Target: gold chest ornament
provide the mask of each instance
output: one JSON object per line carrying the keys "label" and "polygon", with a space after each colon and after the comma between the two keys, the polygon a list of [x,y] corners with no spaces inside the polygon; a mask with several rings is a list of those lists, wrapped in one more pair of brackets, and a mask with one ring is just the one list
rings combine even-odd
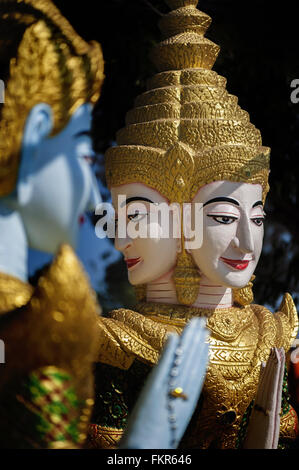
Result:
{"label": "gold chest ornament", "polygon": [[[210,318],[208,325],[212,332],[210,340],[210,361],[203,391],[203,395],[205,403],[199,417],[194,436],[195,442],[200,442],[202,447],[209,447],[214,442],[217,447],[226,448],[235,447],[238,434],[242,419],[248,407],[256,395],[260,371],[261,362],[267,360],[271,347],[284,347],[287,351],[290,345],[285,335],[287,331],[283,331],[281,315],[274,315],[267,309],[257,305],[251,305],[241,310],[232,308],[224,312],[219,311]],[[191,446],[193,438],[191,436]]]}
{"label": "gold chest ornament", "polygon": [[[212,70],[220,48],[203,36],[211,23],[209,16],[196,9],[197,0],[165,0],[172,11],[161,18],[160,26],[165,39],[155,47],[151,56],[159,72],[148,81],[148,89],[136,99],[135,108],[126,115],[126,126],[117,133],[117,144],[106,152],[106,177],[109,188],[130,183],[142,183],[159,192],[170,202],[191,202],[200,188],[213,181],[227,181],[262,185],[262,198],[264,203],[268,191],[269,159],[270,149],[263,146],[261,134],[250,121],[250,117],[238,104],[238,99],[226,91],[226,79]],[[119,368],[128,369],[136,358],[151,365],[155,364],[170,330],[180,332],[191,316],[208,316],[208,326],[211,330],[211,357],[203,392],[204,404],[191,431],[187,430],[186,447],[235,447],[238,431],[244,414],[256,394],[261,362],[267,360],[271,347],[283,347],[287,352],[297,334],[298,324],[297,312],[291,297],[286,294],[278,313],[274,314],[262,306],[251,305],[252,299],[246,292],[246,287],[233,294],[237,307],[212,311],[191,308],[198,296],[200,281],[199,270],[186,250],[182,239],[182,250],[178,257],[173,279],[179,305],[169,305],[144,303],[136,305],[136,312],[124,309],[112,312],[109,319],[99,319],[99,361]],[[294,434],[295,414],[281,420],[285,435]],[[137,286],[138,300],[145,300],[145,286]]]}
{"label": "gold chest ornament", "polygon": [[[188,448],[196,447],[207,448],[211,446],[219,448],[235,448],[239,430],[245,412],[256,395],[261,363],[267,360],[271,347],[282,347],[288,351],[297,334],[298,326],[298,318],[296,308],[290,295],[286,293],[278,312],[274,314],[264,307],[254,304],[241,307],[211,310],[191,308],[180,305],[141,303],[135,306],[137,311],[122,309],[112,311],[109,318],[100,318],[98,323],[100,344],[98,361],[124,369],[128,369],[136,359],[151,365],[155,364],[170,331],[180,333],[189,319],[194,316],[208,316],[207,327],[211,330],[210,343],[210,361],[202,393],[203,405],[199,413],[190,425],[181,445]],[[281,437],[294,438],[298,420],[292,408],[289,413],[281,418]]]}

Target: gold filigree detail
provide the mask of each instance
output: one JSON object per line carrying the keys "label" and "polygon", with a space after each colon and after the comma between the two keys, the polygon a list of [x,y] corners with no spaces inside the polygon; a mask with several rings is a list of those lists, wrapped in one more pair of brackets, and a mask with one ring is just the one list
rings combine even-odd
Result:
{"label": "gold filigree detail", "polygon": [[[161,18],[161,26],[166,36],[172,35],[157,46],[152,56],[157,67],[160,72],[148,81],[148,90],[136,99],[135,108],[127,114],[126,127],[117,133],[117,145],[106,152],[106,174],[109,187],[130,183],[141,182],[156,190],[172,202],[191,202],[199,189],[209,183],[220,180],[258,184],[262,186],[264,202],[269,188],[268,182],[270,149],[262,146],[261,134],[250,122],[248,114],[239,107],[237,98],[226,91],[226,80],[211,70],[218,53],[218,47],[203,37],[210,23],[209,17],[196,9],[197,0],[166,0],[173,12]],[[284,346],[288,349],[297,330],[298,322],[293,306],[287,297],[280,312],[274,315],[266,308],[256,305],[248,305],[252,300],[251,282],[241,290],[234,290],[234,301],[242,306],[228,309],[207,310],[178,305],[139,303],[135,309],[165,330],[181,332],[187,321],[194,316],[208,316],[207,326],[211,329],[210,344],[210,361],[203,390],[204,404],[184,443],[188,447],[207,448],[211,446],[225,448],[234,448],[242,418],[256,394],[259,378],[261,362],[266,361],[272,347]],[[184,153],[184,175],[180,174],[175,157],[183,154]],[[189,175],[187,188],[185,174]],[[174,185],[174,180],[181,184]]]}
{"label": "gold filigree detail", "polygon": [[237,289],[233,289],[233,297],[234,303],[236,303],[242,306],[250,305],[253,302],[254,298],[252,289],[255,276],[253,275],[250,280],[248,284],[242,288]]}
{"label": "gold filigree detail", "polygon": [[234,307],[214,309],[206,309],[194,307],[187,306],[179,304],[168,304],[149,302],[141,302],[136,305],[136,310],[147,317],[151,317],[164,318],[171,323],[173,321],[181,321],[180,325],[184,326],[188,320],[194,317],[203,317],[209,318],[217,312],[221,312],[228,313],[236,311],[236,312],[240,312],[240,307]]}
{"label": "gold filigree detail", "polygon": [[280,437],[283,439],[292,440],[297,438],[298,434],[298,419],[297,415],[295,411],[291,406],[290,409],[286,414],[281,416],[280,419]]}
{"label": "gold filigree detail", "polygon": [[[142,182],[162,193],[171,202],[190,202],[200,187],[213,181],[222,180],[258,184],[262,184],[264,201],[268,191],[269,155],[270,149],[263,147],[260,132],[249,122],[249,115],[238,106],[237,99],[226,91],[226,80],[211,70],[220,48],[203,37],[210,23],[210,17],[196,9],[196,2],[177,2],[171,4],[172,11],[161,19],[160,25],[167,38],[154,49],[152,57],[160,72],[148,82],[148,90],[136,99],[135,108],[128,113],[125,128],[120,130],[117,135],[118,146],[108,150],[106,154],[106,174],[109,187],[132,182]],[[175,167],[176,155],[179,159],[183,147],[190,156],[185,162],[188,186],[183,175],[176,179],[177,184],[173,184],[171,176]]]}
{"label": "gold filigree detail", "polygon": [[123,434],[123,429],[119,429],[115,428],[102,426],[94,424],[89,425],[89,432],[87,444],[87,448],[110,449],[116,449]]}
{"label": "gold filigree detail", "polygon": [[132,364],[136,357],[147,363],[152,364],[156,363],[167,338],[168,332],[168,328],[164,328],[149,318],[134,311],[126,309],[118,309],[110,313],[110,318],[101,317],[98,321],[99,342],[98,347],[99,354],[97,361],[123,369],[128,369]]}
{"label": "gold filigree detail", "polygon": [[[181,333],[188,320],[194,316],[204,316],[208,317],[207,326],[211,331],[210,341],[210,361],[203,389],[204,405],[196,420],[187,431],[183,445],[189,448],[193,447],[208,448],[211,444],[223,448],[235,448],[239,428],[244,414],[256,394],[259,378],[261,362],[266,361],[272,347],[279,347],[283,344],[290,344],[291,337],[295,334],[293,312],[291,305],[288,300],[288,310],[284,313],[280,312],[274,315],[266,308],[256,305],[248,305],[244,307],[233,307],[225,309],[198,309],[185,306],[154,303],[140,303],[136,306],[136,310],[146,317],[151,333],[146,335],[143,331],[142,323],[137,314],[121,309],[119,314],[114,310],[109,326],[112,333],[115,326],[123,331],[122,339],[127,337],[129,329],[131,338],[138,338],[139,346],[131,340],[130,345],[134,347],[134,356],[144,361],[145,341],[151,349],[154,344],[155,356],[159,358],[159,349],[164,344],[167,332],[174,331]],[[121,351],[125,344],[117,342],[113,345]],[[164,332],[158,342],[159,334],[159,329]],[[121,337],[118,331],[115,336]],[[139,336],[143,334],[143,342]],[[128,325],[128,318],[132,319]],[[114,360],[112,365],[117,366]]]}
{"label": "gold filigree detail", "polygon": [[[220,48],[203,37],[211,21],[208,16],[196,9],[196,2],[175,2],[171,4],[174,10],[162,18],[161,27],[165,35],[173,35],[155,47],[152,58],[160,72],[148,82],[148,90],[136,99],[135,108],[127,113],[126,126],[117,133],[117,146],[109,149],[106,153],[106,176],[109,187],[130,183],[143,183],[156,190],[168,199],[169,203],[178,203],[191,202],[201,187],[211,182],[224,180],[262,185],[264,202],[269,188],[268,182],[270,149],[262,146],[261,134],[250,122],[248,113],[239,108],[237,98],[226,91],[226,80],[211,70]],[[182,252],[178,257],[174,278],[177,295],[179,302],[188,305],[194,303],[198,294],[200,277],[195,263],[185,252],[182,239]],[[243,305],[250,303],[251,294],[250,286],[235,292],[237,302]]]}
{"label": "gold filigree detail", "polygon": [[183,246],[183,252],[178,255],[177,259],[177,263],[174,271],[173,278],[175,285],[176,292],[177,298],[179,303],[185,305],[192,305],[196,300],[198,296],[199,292],[200,276],[199,271],[192,258],[190,254],[186,253],[186,252]]}
{"label": "gold filigree detail", "polygon": [[169,170],[165,176],[167,180],[167,184],[171,189],[175,201],[180,203],[189,198],[189,184],[190,172],[194,172],[194,164],[193,151],[188,146],[181,143],[182,142],[177,142],[167,151],[164,157],[164,161],[165,165]]}
{"label": "gold filigree detail", "polygon": [[[78,36],[68,22],[50,0],[9,0],[0,2],[0,43],[2,52],[7,54],[6,49],[11,50],[6,46],[7,41],[16,41],[17,52],[16,57],[6,57],[9,68],[9,77],[6,84],[5,97],[5,103],[1,111],[0,132],[0,197],[9,194],[14,188],[17,178],[22,137],[27,116],[32,107],[41,102],[47,103],[52,107],[54,124],[53,135],[61,131],[65,126],[76,109],[86,102],[95,103],[99,97],[103,76],[103,59],[100,45],[95,42],[87,43]],[[20,27],[24,27],[24,34],[18,45],[16,37]]]}
{"label": "gold filigree detail", "polygon": [[226,309],[223,312],[222,309],[217,309],[209,319],[208,318],[207,327],[212,331],[213,337],[222,341],[230,342],[236,340],[245,329],[249,327],[252,323],[254,315],[251,308],[247,307],[242,309],[238,308]]}
{"label": "gold filigree detail", "polygon": [[155,47],[151,53],[151,58],[156,67],[159,71],[194,68],[204,68],[208,69],[212,68],[217,58],[220,48],[211,41],[205,38],[204,36],[211,23],[211,18],[206,14],[196,9],[196,3],[192,2],[187,4],[186,3],[178,8],[171,6],[175,10],[163,16],[159,23],[162,34],[166,39]]}

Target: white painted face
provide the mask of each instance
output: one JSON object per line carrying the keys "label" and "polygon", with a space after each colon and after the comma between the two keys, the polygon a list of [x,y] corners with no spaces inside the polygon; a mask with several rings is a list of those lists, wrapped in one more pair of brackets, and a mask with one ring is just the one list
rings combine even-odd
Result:
{"label": "white painted face", "polygon": [[[92,115],[92,106],[86,103],[76,110],[66,127],[58,134],[53,137],[42,138],[34,150],[30,154],[30,144],[24,137],[23,148],[24,157],[20,172],[22,176],[17,189],[20,193],[18,209],[22,217],[27,234],[30,247],[39,250],[54,253],[61,243],[68,243],[75,248],[77,241],[82,214],[87,210],[93,210],[96,204],[100,203],[101,199],[95,177],[90,166],[89,160],[94,156],[90,134]],[[34,125],[33,118],[29,117],[29,125]]]}
{"label": "white painted face", "polygon": [[201,273],[216,285],[237,288],[244,287],[249,281],[257,265],[262,249],[264,229],[263,224],[264,215],[262,201],[262,189],[261,185],[228,182],[229,181],[217,181],[202,187],[198,192],[193,201],[204,205],[203,210],[203,244],[199,249],[189,250]]}
{"label": "white painted face", "polygon": [[[147,234],[151,230],[155,235],[154,237],[140,238],[142,237],[132,238],[127,234],[126,238],[120,238],[116,230],[115,248],[123,253],[128,269],[128,274],[129,282],[133,285],[145,284],[157,280],[174,268],[176,264],[177,253],[180,248],[180,242],[176,237],[164,238],[166,228],[158,218],[158,222],[150,222],[150,214],[156,210],[155,203],[167,203],[167,201],[159,192],[140,183],[131,183],[111,188],[111,192],[113,205],[116,211],[116,220],[118,217],[120,222],[120,216],[117,212],[119,195],[125,195],[126,203],[125,223],[127,224],[127,229],[134,231],[136,229],[140,233],[143,229]],[[146,210],[142,215],[140,210],[139,215],[135,214],[138,203],[143,203]],[[172,226],[170,223],[170,234],[172,234]]]}

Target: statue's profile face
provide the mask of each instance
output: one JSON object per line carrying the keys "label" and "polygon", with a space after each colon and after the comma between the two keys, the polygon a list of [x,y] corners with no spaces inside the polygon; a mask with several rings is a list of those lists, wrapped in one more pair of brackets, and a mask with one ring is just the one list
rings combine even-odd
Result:
{"label": "statue's profile face", "polygon": [[[35,249],[48,252],[55,252],[61,243],[68,243],[75,247],[77,242],[81,216],[87,210],[93,210],[96,204],[101,202],[97,184],[89,162],[94,155],[90,134],[92,115],[92,107],[86,103],[76,110],[66,127],[58,134],[53,137],[47,137],[41,140],[35,149],[30,154],[30,144],[24,141],[23,146],[24,158],[29,153],[26,158],[27,172],[26,183],[29,191],[25,201],[21,201],[18,208],[20,212],[27,232],[29,245]],[[22,183],[20,181],[19,186],[20,192]]]}
{"label": "statue's profile face", "polygon": [[[172,222],[170,222],[169,229],[170,237],[163,238],[166,234],[167,227],[162,223],[162,219],[154,220],[151,216],[157,209],[156,203],[167,203],[167,201],[159,192],[140,183],[131,183],[114,187],[111,189],[112,199],[118,221],[118,228],[115,239],[115,248],[121,251],[127,264],[129,282],[133,285],[145,284],[157,280],[175,267],[177,255],[180,245],[179,239],[173,237]],[[118,196],[125,196],[124,201],[125,212],[123,218],[118,211]],[[120,224],[124,222],[126,226],[127,232],[125,237],[120,237]],[[132,235],[143,232],[153,236],[141,237]],[[138,205],[142,202],[142,206]]]}
{"label": "statue's profile face", "polygon": [[257,184],[237,183],[225,181],[216,181],[201,188],[192,202],[203,203],[203,242],[201,247],[190,252],[201,273],[217,285],[235,288],[244,287],[249,281],[257,265],[262,248],[264,229],[263,224],[264,216],[262,200],[262,186]]}

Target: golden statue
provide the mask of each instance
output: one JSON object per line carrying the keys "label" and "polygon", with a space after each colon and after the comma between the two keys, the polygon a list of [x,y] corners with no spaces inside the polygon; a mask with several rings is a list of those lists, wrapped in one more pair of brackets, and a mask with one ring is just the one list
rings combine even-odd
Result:
{"label": "golden statue", "polygon": [[[80,224],[84,210],[93,210],[101,200],[97,183],[89,165],[93,155],[90,133],[92,117],[92,106],[99,97],[103,76],[103,60],[100,46],[96,43],[86,44],[49,0],[0,0],[0,76],[5,80],[6,100],[0,111],[0,370],[0,448],[34,448],[63,449],[84,447],[94,399],[93,364],[97,358],[99,344],[97,322],[100,310],[85,274],[70,245],[75,248]],[[198,363],[196,384],[192,382],[189,399],[181,411],[186,424],[194,409],[202,383],[208,356],[208,346],[203,340],[208,336],[203,322],[194,320],[188,325],[187,336],[172,337],[161,367],[156,370],[156,377],[165,376],[171,368],[177,349],[183,346],[190,335],[196,339],[180,358],[184,364],[191,356],[202,359]],[[49,268],[43,270],[34,287],[28,283],[27,260],[28,247],[58,254]],[[154,398],[150,382],[144,394],[148,404]],[[139,430],[134,427],[129,439],[140,438]],[[152,414],[152,407],[142,401],[142,409]],[[162,418],[158,409],[152,427]],[[167,416],[162,419],[168,430]]]}
{"label": "golden statue", "polygon": [[[122,309],[112,311],[108,317],[98,319],[99,335],[96,399],[89,439],[90,445],[96,447],[116,447],[141,388],[150,369],[156,363],[169,332],[180,332],[193,316],[207,317],[207,325],[211,332],[210,345],[210,361],[202,394],[195,413],[180,446],[191,448],[234,448],[242,446],[257,390],[261,364],[268,359],[272,347],[283,348],[288,351],[297,333],[298,325],[297,311],[290,295],[286,294],[278,312],[274,314],[262,306],[253,304],[252,284],[253,276],[262,248],[264,213],[263,208],[268,190],[269,159],[270,149],[263,147],[260,133],[250,122],[248,113],[239,107],[237,98],[226,91],[226,80],[212,69],[220,48],[203,36],[212,20],[196,8],[197,0],[166,0],[172,12],[162,17],[160,25],[165,39],[152,51],[152,58],[159,72],[148,81],[148,90],[136,99],[135,108],[127,114],[126,127],[117,133],[118,146],[108,149],[106,156],[106,174],[114,205],[117,211],[119,195],[125,197],[127,227],[138,229],[150,225],[150,216],[160,203],[201,205],[203,238],[201,246],[193,248],[186,241],[186,233],[180,238],[163,236],[163,227],[158,226],[159,236],[146,238],[117,235],[115,243],[127,262],[129,280],[136,288],[138,303],[134,310]],[[285,378],[280,425],[281,444],[297,436],[297,416],[288,401]],[[145,211],[136,210],[136,203],[142,203]]]}
{"label": "golden statue", "polygon": [[[89,154],[79,154],[82,141],[92,151],[91,139],[86,135],[91,128],[92,106],[98,99],[103,79],[103,60],[100,44],[84,42],[50,0],[0,0],[0,74],[5,84],[5,102],[0,108],[0,338],[5,351],[5,363],[0,363],[0,448],[67,448],[80,447],[85,440],[94,394],[92,366],[97,348],[96,322],[99,310],[95,297],[84,272],[71,247],[65,243],[75,246],[79,229],[78,217],[100,197],[86,158]],[[28,283],[27,262],[28,247],[58,254],[49,269],[43,272],[34,288]]]}

